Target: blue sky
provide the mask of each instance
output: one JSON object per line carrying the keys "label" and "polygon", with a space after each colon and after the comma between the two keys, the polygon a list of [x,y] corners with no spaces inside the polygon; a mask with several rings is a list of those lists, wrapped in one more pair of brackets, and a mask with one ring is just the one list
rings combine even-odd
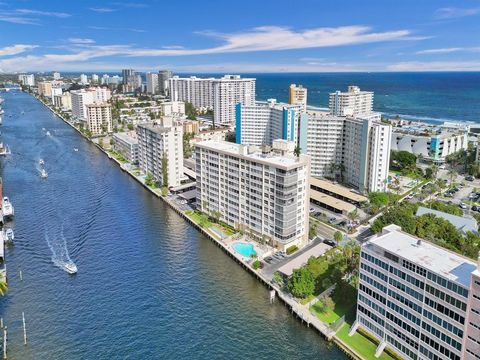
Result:
{"label": "blue sky", "polygon": [[132,67],[141,71],[168,68],[178,72],[312,72],[351,71],[405,71],[480,70],[480,0],[449,1],[437,0],[394,0],[358,1],[344,0],[340,2],[313,0],[171,1],[157,0],[130,1],[50,0],[0,0],[0,70],[5,72],[20,71],[117,71],[124,67]]}

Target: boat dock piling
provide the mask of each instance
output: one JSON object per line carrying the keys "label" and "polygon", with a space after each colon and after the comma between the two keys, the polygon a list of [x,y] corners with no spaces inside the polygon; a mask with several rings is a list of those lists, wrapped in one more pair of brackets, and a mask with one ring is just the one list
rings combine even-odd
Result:
{"label": "boat dock piling", "polygon": [[4,328],[3,345],[3,359],[6,360],[7,358],[7,327]]}

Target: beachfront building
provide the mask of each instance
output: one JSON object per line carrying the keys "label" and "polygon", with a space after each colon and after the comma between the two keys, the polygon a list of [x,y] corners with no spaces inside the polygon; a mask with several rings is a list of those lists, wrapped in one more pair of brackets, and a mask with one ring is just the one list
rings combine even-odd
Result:
{"label": "beachfront building", "polygon": [[113,132],[113,125],[111,108],[111,104],[107,103],[101,103],[96,102],[86,105],[87,115],[86,121],[87,129],[91,132],[92,136],[95,136]]}
{"label": "beachfront building", "polygon": [[426,359],[479,360],[480,349],[480,259],[478,264],[464,257],[431,243],[402,232],[398,225],[389,225],[384,228],[380,234],[372,238],[362,246],[360,268],[360,281],[358,294],[357,317],[350,334],[361,327],[377,338],[380,344],[377,350],[381,352],[385,346],[389,346],[406,359]]}
{"label": "beachfront building", "polygon": [[308,156],[302,154],[298,157],[293,154],[294,143],[283,140],[274,141],[271,148],[236,144],[228,142],[211,140],[196,143],[196,159],[197,205],[204,212],[216,217],[230,225],[261,241],[265,241],[278,248],[284,250],[292,245],[303,246],[308,239],[309,183],[310,160]]}
{"label": "beachfront building", "polygon": [[391,141],[391,146],[392,150],[407,151],[416,155],[421,156],[425,159],[430,159],[437,163],[443,163],[448,155],[452,154],[461,150],[467,150],[468,146],[468,132],[464,130],[447,130],[439,127],[423,126],[403,126],[393,128],[393,135]]}
{"label": "beachfront building", "polygon": [[391,126],[371,119],[353,118],[332,115],[326,112],[314,111],[308,111],[307,142],[306,153],[311,156],[311,170],[312,176],[319,177],[336,178],[362,192],[385,191],[387,182],[389,168],[391,133]]}
{"label": "beachfront building", "polygon": [[148,94],[158,94],[159,92],[159,83],[158,74],[156,73],[147,73],[146,76],[146,89]]}
{"label": "beachfront building", "polygon": [[35,78],[33,74],[20,74],[18,77],[20,83],[25,86],[34,86],[35,84]]}
{"label": "beachfront building", "polygon": [[[138,158],[139,166],[145,174],[151,174],[155,180],[163,186],[174,187],[180,185],[183,174],[183,126],[169,117],[163,117],[159,123],[147,123],[139,124],[136,130],[138,138]],[[163,177],[165,165],[168,179],[168,184],[163,184]]]}
{"label": "beachfront building", "polygon": [[138,138],[136,132],[123,132],[121,133],[113,133],[113,149],[119,153],[128,161],[133,164],[138,164]]}
{"label": "beachfront building", "polygon": [[293,105],[297,104],[302,106],[302,111],[306,113],[307,107],[307,88],[306,88],[301,85],[291,84],[289,88],[289,104]]}
{"label": "beachfront building", "polygon": [[337,91],[329,94],[329,105],[330,113],[334,115],[341,116],[356,117],[361,114],[369,114],[373,112],[373,101],[374,93],[370,91],[361,91],[359,87],[355,86],[349,86],[347,92]]}
{"label": "beachfront building", "polygon": [[[297,146],[300,136],[299,132],[302,112],[302,104],[295,104],[277,103],[276,99],[270,99],[265,103],[257,103],[253,105],[243,105],[239,102],[236,106],[236,143],[246,145],[272,145],[273,141],[277,139],[282,139],[294,142]],[[305,130],[304,139],[306,134],[306,127],[304,127]]]}
{"label": "beachfront building", "polygon": [[214,116],[213,122],[217,125],[232,125],[235,121],[235,106],[238,102],[239,104],[253,106],[255,102],[255,79],[251,78],[242,78],[238,75],[226,75],[221,78],[198,78],[194,76],[187,78],[182,78],[175,76],[169,79],[169,85],[170,97],[172,101],[182,101],[191,103],[195,107],[204,110],[208,109],[213,110]]}

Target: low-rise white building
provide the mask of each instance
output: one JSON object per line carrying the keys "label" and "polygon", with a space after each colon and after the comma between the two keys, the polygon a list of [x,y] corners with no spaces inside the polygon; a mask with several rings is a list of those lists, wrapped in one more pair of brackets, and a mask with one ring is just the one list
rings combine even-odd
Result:
{"label": "low-rise white building", "polygon": [[126,160],[133,164],[138,164],[138,138],[136,132],[126,132],[122,133],[113,133],[113,149],[118,152],[124,156]]}
{"label": "low-rise white building", "polygon": [[293,245],[302,246],[308,241],[309,219],[309,186],[310,158],[305,155],[295,156],[293,153],[294,143],[282,140],[273,141],[273,148],[269,149],[256,146],[249,146],[220,141],[206,141],[197,143],[195,156],[197,180],[197,203],[203,212],[213,215],[217,214],[221,220],[234,227],[259,240],[268,242],[275,247],[284,250]]}
{"label": "low-rise white building", "polygon": [[[171,118],[164,117],[160,123],[146,123],[138,125],[136,131],[138,138],[138,156],[139,166],[145,174],[151,174],[155,180],[163,186],[173,187],[181,184],[181,180],[183,176],[183,126],[175,121]],[[163,183],[163,176],[165,170],[167,172],[168,184]]]}

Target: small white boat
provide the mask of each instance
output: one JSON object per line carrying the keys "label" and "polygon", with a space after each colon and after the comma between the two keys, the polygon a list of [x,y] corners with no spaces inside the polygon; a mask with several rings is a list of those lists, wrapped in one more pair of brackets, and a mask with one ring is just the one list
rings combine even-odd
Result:
{"label": "small white boat", "polygon": [[74,148],[74,151],[77,152],[78,152],[78,148]]}
{"label": "small white boat", "polygon": [[42,159],[39,160],[39,165],[44,165],[44,160]]}
{"label": "small white boat", "polygon": [[48,176],[48,174],[46,170],[44,169],[42,169],[40,173],[41,178],[46,179]]}
{"label": "small white boat", "polygon": [[47,136],[51,136],[51,134],[48,130],[46,133]]}
{"label": "small white boat", "polygon": [[2,208],[4,217],[10,217],[14,216],[14,210],[13,206],[10,202],[8,197],[4,197],[3,200],[3,204]]}
{"label": "small white boat", "polygon": [[63,266],[64,270],[70,274],[74,274],[77,273],[78,270],[76,265],[72,262],[68,263],[63,264]]}
{"label": "small white boat", "polygon": [[4,237],[6,242],[13,242],[14,238],[14,233],[12,229],[11,228],[7,228],[4,233]]}

